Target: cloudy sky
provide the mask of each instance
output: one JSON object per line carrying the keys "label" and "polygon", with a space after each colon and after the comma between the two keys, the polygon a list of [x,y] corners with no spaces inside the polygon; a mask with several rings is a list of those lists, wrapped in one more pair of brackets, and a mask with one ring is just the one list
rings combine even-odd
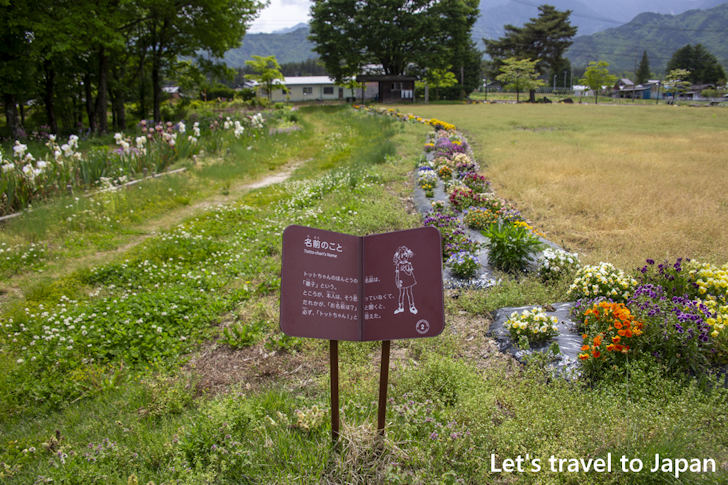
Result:
{"label": "cloudy sky", "polygon": [[309,19],[308,11],[312,3],[310,0],[271,0],[270,5],[262,11],[258,19],[251,26],[249,33],[258,33],[263,32],[268,33],[285,28],[290,27],[302,22],[307,22]]}

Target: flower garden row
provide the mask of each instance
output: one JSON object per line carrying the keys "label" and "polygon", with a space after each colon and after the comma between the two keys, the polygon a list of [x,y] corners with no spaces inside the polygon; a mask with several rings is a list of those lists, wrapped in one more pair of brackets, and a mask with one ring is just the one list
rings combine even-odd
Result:
{"label": "flower garden row", "polygon": [[[527,223],[517,209],[493,193],[490,182],[477,172],[478,166],[468,153],[469,149],[467,142],[451,125],[435,120],[435,132],[429,134],[424,150],[432,155],[431,161],[425,156],[418,161],[416,176],[418,186],[424,190],[427,197],[433,197],[435,188],[441,184],[448,197],[449,204],[439,200],[432,203],[433,209],[425,217],[424,224],[438,227],[443,235],[443,255],[446,265],[451,268],[455,275],[464,278],[472,277],[480,267],[478,256],[479,244],[472,240],[464,226],[480,231],[488,238],[488,263],[493,267],[506,271],[522,271],[532,259],[534,255],[542,246],[538,238],[539,232]],[[548,264],[544,268],[545,273],[553,273],[562,268]],[[561,252],[565,261],[578,261],[576,255]],[[542,260],[557,257],[551,250]]]}
{"label": "flower garden row", "polygon": [[79,136],[71,135],[66,143],[61,144],[55,135],[49,135],[43,153],[31,153],[26,145],[16,140],[11,157],[0,152],[0,216],[28,208],[35,202],[64,192],[68,186],[86,189],[93,187],[111,187],[121,185],[147,171],[157,173],[164,171],[173,163],[203,153],[217,154],[223,146],[234,141],[243,142],[260,134],[265,122],[264,117],[259,113],[253,116],[217,117],[194,123],[190,134],[184,121],[153,124],[142,119],[132,134],[115,133],[114,139],[118,148],[98,147],[84,151],[79,148]]}
{"label": "flower garden row", "polygon": [[[649,258],[645,267],[637,269],[630,275],[608,263],[581,266],[577,254],[546,248],[536,261],[536,271],[546,284],[565,278],[574,278],[567,295],[576,301],[571,313],[582,335],[583,344],[579,358],[586,375],[599,376],[608,370],[621,369],[631,360],[651,359],[678,373],[702,374],[712,367],[728,364],[728,263],[720,267],[684,258],[658,264]],[[433,210],[425,216],[423,224],[438,227],[443,236],[443,259],[457,276],[471,277],[480,266],[477,256],[478,244],[470,238],[457,216],[461,212],[466,226],[483,232],[489,239],[489,264],[506,271],[524,269],[530,253],[541,248],[535,236],[539,233],[528,224],[517,210],[491,192],[489,181],[477,173],[477,165],[467,154],[469,146],[453,125],[381,109],[378,113],[433,125],[437,130],[429,135],[423,150],[434,154],[432,162],[423,157],[417,163],[416,182],[430,197],[439,183],[449,195],[449,206],[442,201],[432,202]],[[542,310],[513,313],[505,325],[514,342],[546,340],[558,334],[557,322]]]}

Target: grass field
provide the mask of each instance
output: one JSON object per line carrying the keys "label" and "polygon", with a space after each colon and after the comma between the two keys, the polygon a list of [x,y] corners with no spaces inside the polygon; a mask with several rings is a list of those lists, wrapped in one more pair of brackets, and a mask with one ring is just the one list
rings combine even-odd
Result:
{"label": "grass field", "polygon": [[399,105],[398,110],[453,123],[466,133],[482,166],[481,172],[491,179],[497,192],[511,201],[553,241],[580,254],[584,262],[608,261],[628,269],[643,263],[645,259],[688,257],[719,264],[728,262],[728,233],[723,229],[728,221],[728,194],[725,187],[728,171],[725,155],[728,151],[728,111],[721,109],[704,109],[666,106],[494,105]]}
{"label": "grass field", "polygon": [[[422,221],[411,205],[413,167],[430,128],[333,107],[302,108],[302,131],[265,141],[227,157],[203,159],[178,181],[156,180],[140,189],[110,194],[108,201],[79,223],[67,224],[72,200],[51,203],[43,214],[7,224],[3,236],[23,247],[36,241],[46,252],[33,263],[24,258],[0,272],[0,480],[9,484],[49,483],[87,485],[338,484],[477,485],[488,484],[587,485],[666,483],[725,484],[728,471],[728,389],[701,389],[694,380],[667,377],[659,367],[634,362],[625,372],[597,382],[570,381],[553,376],[537,357],[525,368],[500,352],[486,333],[492,311],[502,307],[563,302],[570,280],[547,283],[536,277],[507,277],[488,291],[448,291],[445,306],[446,329],[438,338],[392,341],[386,437],[375,431],[379,357],[379,342],[341,342],[339,360],[342,433],[338,446],[330,441],[328,342],[284,336],[278,328],[281,263],[281,232],[289,223],[360,235],[418,227]],[[684,474],[622,471],[618,460],[640,458],[649,469],[657,452],[661,457],[712,460],[716,469]],[[612,454],[612,473],[550,471],[551,456],[572,463],[606,458]],[[297,168],[288,182],[252,190],[246,183],[291,163]],[[523,472],[500,472],[507,460],[530,456]],[[486,154],[487,145],[478,142],[477,153]],[[108,246],[98,242],[117,236]]]}

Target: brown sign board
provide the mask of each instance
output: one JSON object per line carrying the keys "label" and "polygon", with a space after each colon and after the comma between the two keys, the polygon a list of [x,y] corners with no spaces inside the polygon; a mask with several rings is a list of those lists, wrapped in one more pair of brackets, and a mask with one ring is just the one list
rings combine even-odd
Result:
{"label": "brown sign board", "polygon": [[442,280],[441,237],[438,228],[428,227],[360,237],[313,228],[293,225],[286,228],[283,234],[280,321],[280,329],[289,336],[350,341],[368,341],[431,337],[439,335],[444,327],[444,304]]}

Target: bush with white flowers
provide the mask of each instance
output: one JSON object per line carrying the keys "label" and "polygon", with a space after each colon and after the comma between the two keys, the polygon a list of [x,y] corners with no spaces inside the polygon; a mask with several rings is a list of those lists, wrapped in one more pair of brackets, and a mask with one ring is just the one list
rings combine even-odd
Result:
{"label": "bush with white flowers", "polygon": [[558,325],[558,319],[553,316],[547,316],[541,309],[535,309],[531,310],[525,310],[520,314],[517,312],[513,312],[504,324],[504,328],[508,331],[513,341],[517,341],[524,336],[530,341],[537,341],[549,339],[559,334]]}
{"label": "bush with white flowers", "polygon": [[551,248],[547,248],[538,258],[539,274],[544,280],[558,280],[563,276],[574,272],[578,270],[580,266],[580,262],[577,254],[559,250],[555,250]]}
{"label": "bush with white flowers", "polygon": [[599,297],[603,297],[608,298],[617,303],[622,302],[626,302],[632,295],[638,283],[635,279],[627,275],[621,270],[619,270],[609,263],[602,262],[597,266],[586,265],[580,268],[576,274],[575,280],[570,287],[567,296],[575,300],[583,298],[593,299]]}

